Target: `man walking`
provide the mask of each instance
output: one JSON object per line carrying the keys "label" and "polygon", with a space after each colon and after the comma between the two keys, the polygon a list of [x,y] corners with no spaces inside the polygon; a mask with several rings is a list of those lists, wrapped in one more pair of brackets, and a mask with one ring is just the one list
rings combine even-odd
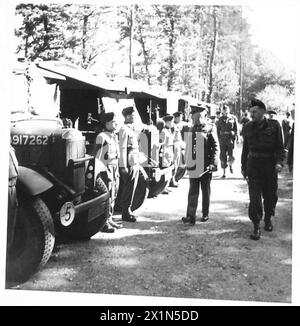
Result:
{"label": "man walking", "polygon": [[210,192],[210,187],[212,176],[212,171],[217,171],[218,159],[218,143],[214,124],[208,123],[206,116],[207,112],[205,108],[198,106],[191,106],[191,110],[193,125],[187,133],[187,139],[185,139],[187,143],[185,156],[190,185],[188,196],[188,204],[186,216],[182,218],[182,222],[194,225],[196,220],[196,214],[198,203],[199,191],[200,185],[202,192],[202,215],[201,222],[206,222],[209,218]]}
{"label": "man walking", "polygon": [[230,110],[228,106],[224,104],[222,111],[222,115],[219,119],[217,123],[217,133],[219,141],[220,147],[220,154],[221,166],[223,170],[223,174],[222,178],[226,178],[226,169],[229,164],[230,172],[233,173],[232,165],[233,165],[235,159],[233,155],[234,145],[235,147],[235,141],[238,136],[238,126],[237,119],[234,115],[230,114]]}
{"label": "man walking", "polygon": [[256,99],[251,101],[250,113],[252,121],[245,125],[244,132],[244,140],[241,161],[243,177],[247,179],[248,183],[250,202],[248,211],[249,217],[254,226],[253,232],[249,238],[256,240],[260,239],[261,234],[260,227],[260,222],[264,213],[265,230],[271,232],[273,229],[271,218],[275,215],[275,209],[278,198],[277,192],[278,186],[278,179],[277,175],[282,169],[285,156],[285,151],[284,151],[281,127],[278,121],[273,119],[265,119],[266,108],[263,102]]}

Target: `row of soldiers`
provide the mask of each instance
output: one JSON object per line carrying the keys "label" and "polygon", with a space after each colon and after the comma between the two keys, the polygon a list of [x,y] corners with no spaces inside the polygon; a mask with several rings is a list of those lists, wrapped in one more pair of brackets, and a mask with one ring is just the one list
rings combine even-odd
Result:
{"label": "row of soldiers", "polygon": [[[233,153],[234,145],[239,133],[237,118],[231,114],[228,106],[224,105],[222,109],[222,114],[216,123],[207,118],[207,107],[199,106],[191,106],[191,125],[182,121],[182,116],[180,112],[163,117],[157,124],[160,134],[160,141],[162,152],[162,167],[167,167],[174,163],[175,171],[181,164],[186,167],[190,183],[186,216],[182,218],[183,222],[191,225],[195,224],[200,186],[202,191],[202,215],[200,222],[209,220],[210,186],[213,172],[217,170],[220,158],[224,178],[228,165],[231,172],[234,159]],[[282,168],[285,155],[284,150],[281,125],[275,119],[266,119],[266,106],[260,101],[255,99],[251,103],[250,114],[251,120],[245,123],[242,133],[244,140],[241,162],[243,176],[248,180],[250,200],[249,216],[255,226],[251,238],[255,240],[260,239],[260,232],[259,223],[265,210],[265,230],[272,231],[271,217],[275,215],[275,208],[277,201],[277,174]],[[133,213],[131,207],[139,175],[139,152],[138,135],[135,129],[135,110],[133,106],[123,109],[124,123],[116,136],[117,124],[114,113],[105,113],[101,118],[105,129],[95,138],[98,149],[96,157],[102,164],[101,175],[111,193],[111,200],[115,200],[118,187],[118,181],[120,176],[123,186],[121,196],[122,221],[135,222],[136,218]],[[114,232],[114,228],[121,227],[112,220],[113,212],[112,210],[110,216],[102,231],[107,232]],[[173,178],[168,186],[178,187],[178,183]],[[196,154],[200,143],[202,148],[199,161]],[[182,150],[186,152],[182,161]],[[198,169],[199,162],[204,168]],[[264,200],[264,207],[261,200],[262,195]],[[184,139],[185,130],[188,138]]]}
{"label": "row of soldiers", "polygon": [[[131,222],[135,222],[137,217],[133,213],[132,208],[133,200],[138,183],[140,168],[140,159],[139,136],[141,129],[137,122],[136,110],[133,105],[122,109],[122,114],[124,118],[124,123],[118,130],[118,123],[116,114],[112,112],[101,114],[100,121],[102,131],[97,136],[95,142],[96,146],[95,155],[96,169],[97,173],[105,183],[110,193],[110,213],[106,223],[101,231],[110,233],[122,227],[122,223],[116,221],[113,217],[114,203],[118,195],[120,198],[120,204],[122,216],[122,221]],[[188,124],[182,121],[182,112],[177,112],[173,115],[167,115],[158,121],[156,126],[159,131],[160,153],[160,168],[166,168],[174,165],[173,175],[164,191],[167,194],[171,191],[169,187],[178,187],[178,183],[175,178],[176,172],[178,168],[182,163],[182,151],[185,146],[183,139],[183,133]],[[122,185],[121,192],[118,194],[119,188],[120,182]]]}

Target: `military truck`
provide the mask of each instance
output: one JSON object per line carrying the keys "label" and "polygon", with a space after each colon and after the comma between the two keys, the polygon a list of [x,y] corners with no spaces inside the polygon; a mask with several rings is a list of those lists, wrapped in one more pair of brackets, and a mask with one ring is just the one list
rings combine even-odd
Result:
{"label": "military truck", "polygon": [[[19,165],[19,173],[17,185],[17,199],[19,204],[13,244],[9,248],[7,256],[7,280],[23,280],[29,277],[39,265],[44,265],[49,258],[53,247],[53,238],[61,241],[79,239],[88,239],[98,232],[104,224],[108,216],[109,208],[109,193],[103,181],[95,176],[95,157],[86,154],[85,145],[85,138],[80,131],[73,128],[66,128],[53,110],[56,106],[54,101],[50,102],[49,92],[55,90],[49,82],[61,77],[42,73],[35,66],[24,64],[18,65],[13,74],[13,99],[11,117],[11,144],[14,148]],[[39,250],[35,251],[32,246],[33,241],[39,243]],[[28,257],[33,256],[34,263]],[[45,236],[51,234],[51,237]]]}

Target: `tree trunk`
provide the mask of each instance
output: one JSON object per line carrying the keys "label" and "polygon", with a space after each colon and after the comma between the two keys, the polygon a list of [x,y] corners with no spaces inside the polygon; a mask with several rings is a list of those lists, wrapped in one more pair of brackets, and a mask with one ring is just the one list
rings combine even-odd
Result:
{"label": "tree trunk", "polygon": [[150,80],[149,63],[149,57],[147,49],[146,50],[145,40],[143,36],[142,28],[139,24],[138,28],[139,34],[139,40],[141,45],[144,58],[144,62],[147,78],[147,82],[149,86],[150,84]]}
{"label": "tree trunk", "polygon": [[86,51],[87,31],[88,19],[89,15],[84,15],[83,20],[82,40],[82,67],[86,68],[86,62],[87,58]]}
{"label": "tree trunk", "polygon": [[216,48],[217,38],[217,15],[215,7],[213,10],[213,36],[211,50],[209,65],[209,84],[207,98],[207,102],[210,103],[211,101],[212,94],[213,88],[213,68],[215,52]]}
{"label": "tree trunk", "polygon": [[129,39],[129,76],[131,78],[133,78],[134,74],[133,59],[133,47],[134,29],[134,12],[135,8],[134,5],[131,5],[130,14],[130,24],[129,28],[130,32]]}
{"label": "tree trunk", "polygon": [[174,79],[174,51],[175,39],[174,22],[171,16],[170,19],[170,26],[169,45],[169,60],[168,58],[169,71],[167,85],[167,89],[168,91],[172,90],[172,87]]}

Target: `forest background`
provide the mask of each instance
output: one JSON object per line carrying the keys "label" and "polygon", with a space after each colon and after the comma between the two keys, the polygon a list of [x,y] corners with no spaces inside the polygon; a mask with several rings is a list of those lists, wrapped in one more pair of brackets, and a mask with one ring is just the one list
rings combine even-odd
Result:
{"label": "forest background", "polygon": [[135,4],[112,6],[102,6],[94,4],[78,4],[20,4],[16,6],[15,52],[18,57],[24,57],[31,62],[37,59],[48,60],[62,60],[77,64],[97,75],[104,75],[112,79],[118,77],[129,77],[156,86],[161,86],[170,91],[177,91],[185,95],[190,95],[202,101],[230,105],[238,116],[249,106],[249,100],[255,96],[264,101],[268,107],[283,115],[288,110],[293,112],[295,100],[295,71],[287,67],[271,52],[252,43],[249,24],[241,6],[223,5],[141,5]]}

